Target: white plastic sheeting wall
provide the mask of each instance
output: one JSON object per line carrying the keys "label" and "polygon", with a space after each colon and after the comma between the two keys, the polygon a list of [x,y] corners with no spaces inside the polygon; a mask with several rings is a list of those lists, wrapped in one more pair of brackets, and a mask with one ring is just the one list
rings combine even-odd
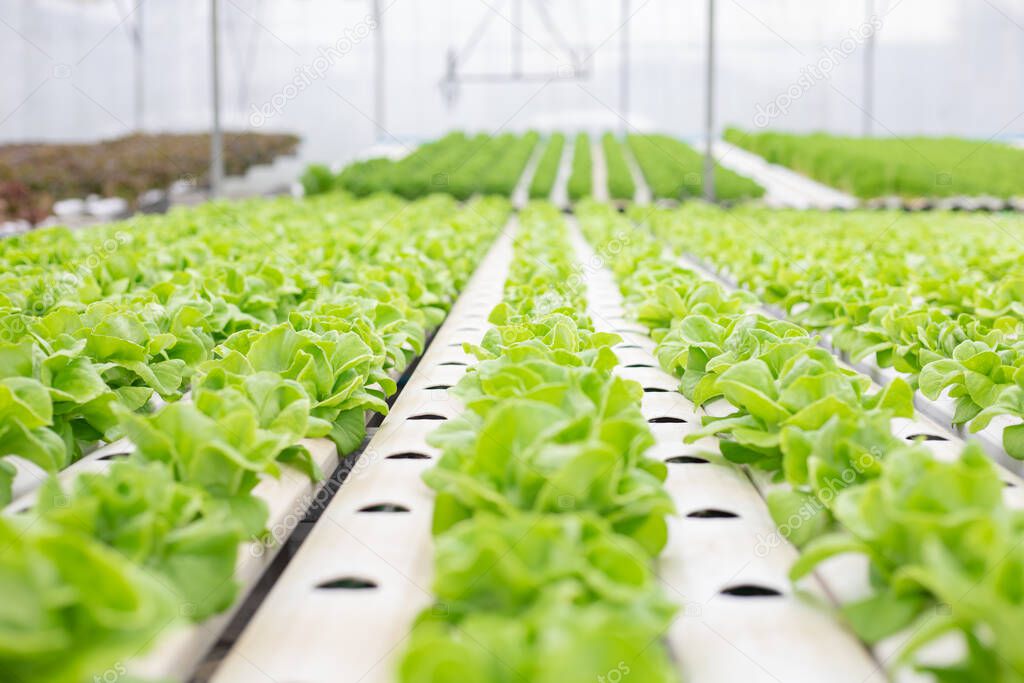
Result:
{"label": "white plastic sheeting wall", "polygon": [[[450,129],[605,128],[618,125],[620,0],[525,0],[519,31],[512,28],[514,0],[381,0],[388,55],[386,130],[397,139],[416,140]],[[302,154],[308,159],[345,160],[374,141],[372,28],[367,35],[370,0],[223,0],[226,122],[232,127],[296,131],[307,139]],[[1024,0],[874,0],[878,14],[876,134],[949,133],[980,137],[1024,135]],[[865,0],[812,3],[805,0],[719,0],[719,122],[797,130],[821,129],[854,133],[860,131],[862,54],[847,38],[865,21]],[[123,18],[113,0],[0,0],[0,142],[40,139],[87,139],[124,134],[133,127],[132,51]],[[632,125],[691,137],[701,130],[705,1],[632,0]],[[209,120],[207,0],[144,0],[147,130],[200,130]],[[511,35],[522,36],[525,71],[565,75],[568,61],[530,3],[544,2],[565,39],[591,58],[588,79],[465,85],[454,108],[447,109],[439,87],[448,50],[463,46],[482,17],[498,12],[465,68],[467,72],[509,71]],[[759,108],[792,94],[785,115],[758,118]],[[807,78],[809,66],[825,64],[831,76]],[[139,7],[138,0],[121,0],[121,11]],[[317,62],[333,45],[343,52]]]}

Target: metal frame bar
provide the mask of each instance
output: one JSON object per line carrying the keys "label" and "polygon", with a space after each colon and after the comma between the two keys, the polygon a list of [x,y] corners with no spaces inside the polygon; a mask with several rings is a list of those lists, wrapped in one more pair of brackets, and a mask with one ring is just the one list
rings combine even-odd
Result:
{"label": "metal frame bar", "polygon": [[223,144],[221,125],[221,105],[219,25],[219,0],[210,0],[210,24],[211,58],[210,64],[211,74],[211,90],[212,122],[210,147],[211,157],[209,176],[211,198],[215,198],[221,195],[223,187],[224,173]]}
{"label": "metal frame bar", "polygon": [[715,199],[715,164],[713,154],[714,130],[715,62],[715,0],[708,0],[708,12],[706,50],[706,68],[705,81],[706,85],[705,102],[705,149],[703,175],[703,182],[704,198],[712,203]]}

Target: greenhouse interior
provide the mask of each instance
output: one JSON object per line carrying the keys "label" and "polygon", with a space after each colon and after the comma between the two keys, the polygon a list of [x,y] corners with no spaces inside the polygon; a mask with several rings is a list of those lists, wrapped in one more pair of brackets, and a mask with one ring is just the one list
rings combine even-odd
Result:
{"label": "greenhouse interior", "polygon": [[1024,0],[442,0],[0,0],[0,334],[0,683],[1024,683],[1024,166]]}

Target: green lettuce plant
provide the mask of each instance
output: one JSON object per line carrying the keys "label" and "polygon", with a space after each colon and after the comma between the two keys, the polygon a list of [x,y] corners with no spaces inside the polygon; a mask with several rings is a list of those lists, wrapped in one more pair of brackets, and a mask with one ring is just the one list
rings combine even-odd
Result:
{"label": "green lettuce plant", "polygon": [[608,191],[610,198],[632,201],[636,192],[636,188],[631,171],[627,163],[620,143],[612,133],[606,133],[602,138],[602,145],[607,171]]}
{"label": "green lettuce plant", "polygon": [[228,505],[204,489],[176,481],[168,467],[161,462],[115,462],[107,474],[86,473],[75,479],[67,493],[53,478],[46,483],[40,493],[36,512],[45,522],[70,534],[80,534],[100,542],[119,553],[125,562],[131,563],[152,574],[170,590],[192,620],[200,621],[229,607],[234,601],[238,586],[234,576],[239,544],[246,538],[247,530]]}
{"label": "green lettuce plant", "polygon": [[[841,617],[869,644],[900,633],[901,649],[893,667],[912,666],[944,683],[973,680],[1020,681],[1022,667],[1010,636],[1020,628],[1019,545],[1022,516],[1004,502],[1001,477],[976,444],[947,463],[921,445],[910,446],[893,431],[893,416],[913,416],[911,385],[898,379],[872,393],[867,378],[841,367],[810,331],[795,322],[779,322],[739,305],[744,298],[727,295],[701,296],[698,306],[669,305],[665,302],[687,302],[700,287],[721,288],[717,283],[684,276],[667,259],[643,224],[632,232],[627,248],[610,249],[625,219],[606,207],[590,204],[576,207],[585,233],[602,254],[612,260],[631,313],[653,328],[661,341],[656,352],[663,367],[682,377],[681,390],[699,404],[721,398],[730,412],[720,417],[704,417],[705,428],[687,440],[713,434],[722,437],[720,449],[727,458],[772,472],[781,485],[770,490],[767,503],[781,535],[804,551],[792,570],[794,581],[802,578],[828,557],[855,552],[867,557],[869,594],[840,606]],[[800,277],[760,280],[764,271],[754,268],[748,275],[751,289],[785,302],[796,320],[834,321],[841,310],[858,317],[862,311],[836,294],[841,278],[813,285],[821,299],[789,298]],[[933,665],[919,659],[923,648],[942,636],[960,640],[964,655],[955,662]],[[999,354],[991,354],[982,343],[959,342],[963,360],[988,379],[1000,364]],[[1006,403],[975,414],[981,423],[1015,408],[1012,389],[997,393]],[[957,365],[929,359],[923,367],[944,367],[959,382],[967,382]],[[979,393],[996,384],[974,379],[971,388]],[[921,387],[934,381],[922,370]],[[953,380],[934,378],[936,387]]]}
{"label": "green lettuce plant", "polygon": [[1010,227],[993,233],[991,222],[975,216],[944,214],[919,215],[864,212],[821,214],[746,208],[728,211],[701,205],[689,205],[675,211],[654,210],[644,217],[648,227],[675,249],[706,260],[763,300],[784,310],[789,319],[809,329],[827,332],[832,345],[855,361],[871,360],[881,368],[893,368],[928,399],[950,398],[954,404],[953,425],[968,424],[973,432],[985,428],[996,414],[1013,418],[1002,431],[1004,450],[1013,457],[1024,457],[1024,442],[1019,421],[1024,418],[1014,398],[1018,370],[1024,365],[1024,347],[1019,340],[1024,329],[1018,299],[1021,279],[1014,270],[1021,251],[1010,233],[1017,219],[1005,218]]}
{"label": "green lettuce plant", "polygon": [[570,200],[577,201],[592,195],[593,177],[592,155],[589,135],[582,133],[576,136],[574,143],[571,171],[568,181],[567,188],[568,195]]}
{"label": "green lettuce plant", "polygon": [[[322,477],[302,439],[331,436],[343,456],[361,443],[368,411],[386,411],[385,398],[396,390],[395,376],[421,352],[430,328],[438,325],[510,209],[507,200],[481,198],[462,210],[449,198],[433,198],[409,205],[389,196],[355,202],[343,195],[302,201],[280,200],[208,205],[86,231],[44,230],[0,244],[0,456],[17,455],[55,473],[100,443],[127,435],[134,446],[107,470],[51,479],[33,493],[34,504],[0,520],[0,584],[10,603],[0,610],[0,670],[17,679],[81,683],[144,651],[184,615],[197,623],[230,607],[237,597],[236,567],[243,542],[264,540],[268,504],[256,494],[258,483],[290,466],[315,479]],[[15,469],[0,458],[0,502],[9,502]]]}
{"label": "green lettuce plant", "polygon": [[[699,198],[703,196],[703,156],[683,141],[664,135],[644,135],[632,134],[627,136],[627,141],[654,196],[660,198],[679,200],[687,198]],[[716,163],[714,169],[716,199],[730,202],[761,197],[766,190],[753,180],[723,167]]]}
{"label": "green lettuce plant", "polygon": [[618,361],[611,347],[622,340],[617,334],[594,332],[562,219],[551,204],[532,204],[520,214],[520,228],[502,302],[491,311],[489,328],[479,346],[463,345],[479,360],[451,391],[467,409],[432,433],[427,440],[442,451],[441,459],[423,478],[436,492],[434,511],[436,604],[419,616],[398,669],[401,681],[590,681],[616,671],[659,682],[678,679],[660,639],[676,610],[664,597],[650,565],[667,541],[666,516],[673,512],[673,503],[663,488],[666,466],[642,455],[654,440],[639,408],[643,393],[640,385],[611,374]]}
{"label": "green lettuce plant", "polygon": [[551,135],[547,142],[541,157],[536,167],[529,189],[529,195],[531,199],[546,199],[550,197],[556,180],[565,144],[565,135],[561,133],[556,133]]}
{"label": "green lettuce plant", "polygon": [[965,195],[991,195],[1009,197],[1024,194],[1024,187],[1017,172],[1024,160],[1024,153],[1007,144],[947,137],[935,138],[922,137],[874,138],[835,136],[823,133],[804,135],[764,131],[756,132],[730,128],[723,134],[726,140],[762,156],[771,163],[787,166],[805,175],[863,198],[897,195],[907,197],[933,197]]}
{"label": "green lettuce plant", "polygon": [[5,550],[0,555],[0,590],[6,598],[0,602],[0,669],[13,680],[78,683],[108,668],[120,658],[143,647],[164,628],[176,622],[180,615],[170,593],[154,575],[128,561],[117,551],[83,534],[38,520],[0,517],[0,544]]}

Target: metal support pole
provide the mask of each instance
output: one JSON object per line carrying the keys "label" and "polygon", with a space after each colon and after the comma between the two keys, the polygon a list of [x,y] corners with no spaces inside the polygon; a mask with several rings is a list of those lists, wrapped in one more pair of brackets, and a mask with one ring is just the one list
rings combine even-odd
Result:
{"label": "metal support pole", "polygon": [[134,124],[137,132],[142,132],[145,126],[144,115],[145,92],[144,87],[144,32],[145,28],[144,21],[144,0],[139,0],[136,12],[135,29],[133,33],[134,53]]}
{"label": "metal support pole", "polygon": [[713,144],[714,132],[714,66],[715,44],[714,14],[715,0],[708,0],[707,48],[706,69],[705,135],[705,151],[703,180],[704,198],[708,201],[715,201]]}
{"label": "metal support pole", "polygon": [[211,0],[211,59],[212,111],[211,152],[211,162],[209,176],[211,198],[216,198],[221,194],[224,176],[223,147],[220,113],[221,100],[220,95],[219,30],[218,8],[219,0]]}
{"label": "metal support pole", "polygon": [[522,39],[523,23],[523,4],[522,0],[514,0],[512,8],[513,16],[510,28],[511,32],[511,41],[513,57],[513,64],[512,71],[514,76],[518,78],[522,76],[523,72],[523,43]]}
{"label": "metal support pole", "polygon": [[[862,135],[866,137],[872,134],[874,99],[874,89],[875,33],[873,29],[864,44],[863,65],[863,90]],[[873,25],[874,4],[873,0],[866,0],[866,13],[865,20],[868,25]]]}
{"label": "metal support pole", "polygon": [[376,126],[376,136],[379,141],[386,136],[386,106],[385,77],[386,59],[380,0],[372,0],[372,12],[376,34],[374,41],[374,122]]}
{"label": "metal support pole", "polygon": [[630,9],[630,0],[622,0],[621,34],[620,63],[620,112],[621,120],[620,129],[624,135],[628,132],[630,100],[630,31],[629,27]]}

